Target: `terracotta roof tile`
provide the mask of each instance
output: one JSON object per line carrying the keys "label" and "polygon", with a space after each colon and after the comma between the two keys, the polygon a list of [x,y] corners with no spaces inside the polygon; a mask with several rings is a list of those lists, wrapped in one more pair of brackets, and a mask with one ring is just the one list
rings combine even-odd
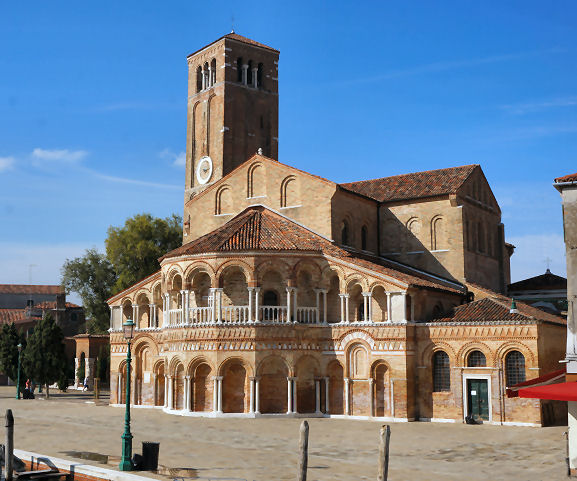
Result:
{"label": "terracotta roof tile", "polygon": [[[44,309],[56,309],[57,307],[57,302],[55,301],[45,301],[34,305],[35,308]],[[67,302],[66,302],[65,305],[66,308],[77,308],[82,307],[73,303]]]}
{"label": "terracotta roof tile", "polygon": [[387,202],[454,194],[457,190],[468,178],[479,165],[468,165],[457,167],[412,173],[369,180],[339,184],[342,188],[374,199],[380,202]]}
{"label": "terracotta roof tile", "polygon": [[256,250],[267,251],[301,251],[316,252],[337,258],[397,279],[410,285],[451,291],[459,293],[465,291],[453,283],[445,283],[433,277],[410,268],[379,257],[361,254],[341,248],[325,238],[262,206],[253,206],[246,209],[228,222],[214,231],[176,249],[163,256],[160,260],[175,257],[207,253]]}
{"label": "terracotta roof tile", "polygon": [[0,308],[0,324],[7,324],[11,323],[20,324],[27,322],[35,321],[40,320],[40,316],[29,316],[27,313],[27,309],[10,309]]}
{"label": "terracotta roof tile", "polygon": [[6,284],[0,284],[0,294],[53,294],[55,295],[64,294],[65,292],[63,287],[58,285],[28,285]]}
{"label": "terracotta roof tile", "polygon": [[513,299],[497,294],[493,297],[488,297],[462,305],[453,308],[451,314],[442,318],[434,320],[433,322],[487,322],[518,321],[537,320],[551,322],[557,324],[566,325],[566,321],[560,317],[541,310],[519,301],[515,301],[518,313],[509,313]]}
{"label": "terracotta roof tile", "polygon": [[577,173],[573,174],[572,174],[557,178],[554,181],[557,183],[572,182],[576,182],[577,180]]}

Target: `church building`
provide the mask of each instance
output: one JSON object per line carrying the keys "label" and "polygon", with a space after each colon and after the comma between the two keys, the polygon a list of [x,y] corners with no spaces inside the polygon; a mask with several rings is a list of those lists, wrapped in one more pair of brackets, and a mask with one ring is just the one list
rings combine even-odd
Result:
{"label": "church building", "polygon": [[548,401],[504,397],[506,387],[551,371],[565,355],[565,321],[559,317],[503,296],[510,281],[509,259],[515,247],[506,243],[500,208],[479,165],[468,165],[339,184],[283,163],[278,160],[278,50],[231,32],[188,56],[188,94],[183,244],[159,259],[159,271],[111,298],[111,405],[125,403],[126,347],[121,325],[130,318],[137,324],[132,350],[131,403],[186,416],[236,416],[297,415],[405,421],[463,422],[467,419],[497,424],[544,425],[563,415],[563,405]]}

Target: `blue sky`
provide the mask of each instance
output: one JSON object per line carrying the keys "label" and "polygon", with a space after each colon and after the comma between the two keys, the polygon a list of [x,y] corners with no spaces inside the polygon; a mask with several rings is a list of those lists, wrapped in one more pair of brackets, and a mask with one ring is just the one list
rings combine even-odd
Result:
{"label": "blue sky", "polygon": [[49,2],[0,2],[0,283],[36,283],[57,283],[62,262],[93,246],[102,248],[108,225],[121,225],[127,217],[143,211],[162,217],[182,211],[184,172],[181,163],[186,131],[186,55],[230,31],[233,17],[235,32],[280,49],[280,161],[341,182],[480,162],[502,208],[507,240],[518,246],[512,261],[512,280],[543,273],[549,257],[552,271],[565,275],[560,198],[552,186],[553,178],[577,171],[577,3],[569,1],[319,2],[199,2]]}

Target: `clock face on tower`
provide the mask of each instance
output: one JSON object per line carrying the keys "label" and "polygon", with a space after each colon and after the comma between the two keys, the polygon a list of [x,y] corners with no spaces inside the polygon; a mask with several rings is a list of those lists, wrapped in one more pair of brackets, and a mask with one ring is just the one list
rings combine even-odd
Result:
{"label": "clock face on tower", "polygon": [[212,174],[213,168],[212,160],[209,156],[205,156],[200,158],[197,165],[196,174],[197,179],[199,184],[203,185],[207,183],[210,179]]}

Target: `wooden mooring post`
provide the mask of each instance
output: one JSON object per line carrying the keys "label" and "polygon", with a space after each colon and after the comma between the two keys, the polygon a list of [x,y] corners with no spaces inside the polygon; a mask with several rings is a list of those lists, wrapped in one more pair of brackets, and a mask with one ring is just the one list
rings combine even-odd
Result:
{"label": "wooden mooring post", "polygon": [[11,409],[7,409],[5,417],[6,423],[5,422],[6,429],[5,450],[4,454],[5,460],[5,471],[6,469],[5,478],[6,481],[13,481],[13,462],[14,440],[14,420],[13,415]]}
{"label": "wooden mooring post", "polygon": [[297,478],[298,481],[306,481],[307,477],[308,453],[308,446],[309,424],[305,419],[301,424],[300,428],[299,451],[298,469]]}
{"label": "wooden mooring post", "polygon": [[390,436],[390,425],[383,425],[380,430],[379,458],[378,474],[377,481],[387,481],[388,477],[389,452]]}

